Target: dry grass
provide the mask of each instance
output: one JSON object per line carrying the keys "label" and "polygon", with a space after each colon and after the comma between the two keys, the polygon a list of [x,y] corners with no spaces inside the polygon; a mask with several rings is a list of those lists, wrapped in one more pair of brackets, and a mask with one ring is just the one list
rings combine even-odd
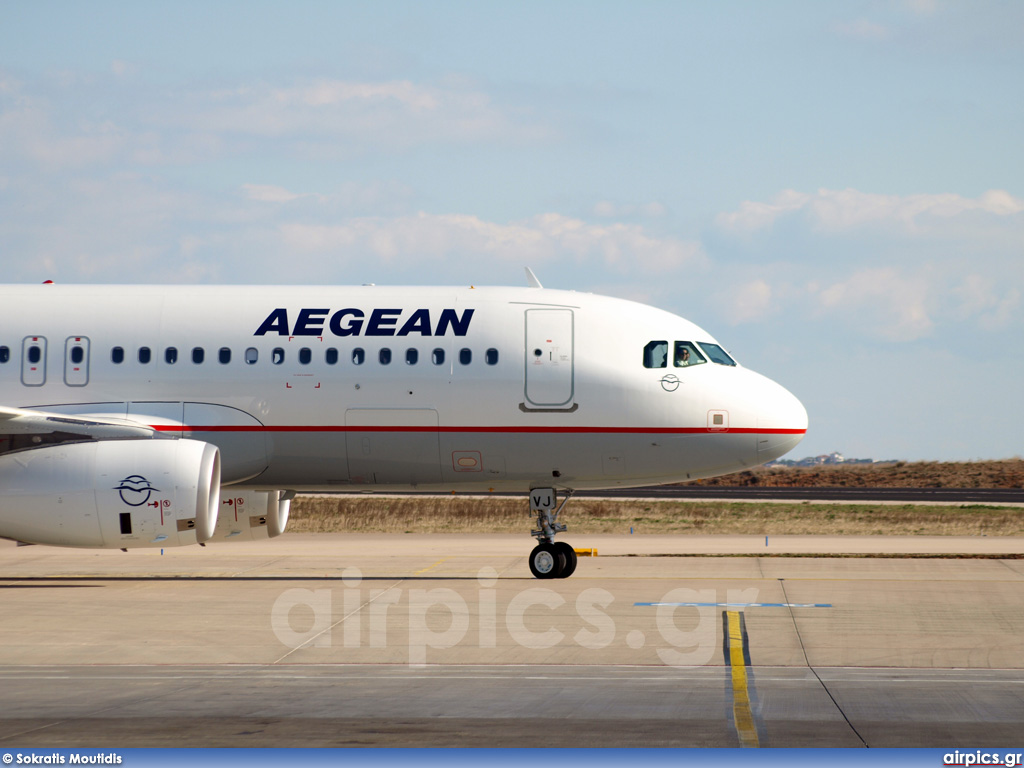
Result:
{"label": "dry grass", "polygon": [[1021,488],[1024,484],[1024,460],[1015,458],[995,461],[957,462],[899,462],[865,465],[832,465],[808,468],[790,467],[760,468],[695,482],[694,485],[709,486],[816,487],[889,487],[912,488]]}
{"label": "dry grass", "polygon": [[[833,534],[850,535],[965,535],[1024,536],[1024,509],[983,506],[857,505],[796,503],[774,504],[711,502],[582,500],[570,501],[561,521],[568,523],[572,533],[628,533],[631,527],[637,533],[797,535]],[[294,532],[456,533],[526,533],[535,525],[525,499],[511,498],[337,496],[298,497],[293,503],[288,530]]]}

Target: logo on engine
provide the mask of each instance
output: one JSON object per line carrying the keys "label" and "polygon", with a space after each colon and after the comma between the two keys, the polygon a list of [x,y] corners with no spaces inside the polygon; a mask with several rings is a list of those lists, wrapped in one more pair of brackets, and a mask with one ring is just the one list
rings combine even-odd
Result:
{"label": "logo on engine", "polygon": [[144,477],[137,475],[133,475],[125,478],[113,489],[119,491],[121,499],[125,504],[135,507],[144,505],[148,502],[153,492],[159,492],[159,489],[152,486],[149,480]]}

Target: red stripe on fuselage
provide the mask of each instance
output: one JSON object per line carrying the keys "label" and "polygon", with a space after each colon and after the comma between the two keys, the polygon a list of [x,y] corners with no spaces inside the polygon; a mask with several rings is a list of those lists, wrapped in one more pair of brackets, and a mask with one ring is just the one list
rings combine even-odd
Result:
{"label": "red stripe on fuselage", "polygon": [[706,427],[574,427],[504,426],[375,426],[295,425],[262,426],[250,425],[230,426],[218,425],[150,425],[152,429],[162,432],[293,432],[297,433],[348,432],[426,432],[449,433],[504,433],[508,434],[527,433],[566,434],[694,434],[717,433],[779,435],[806,433],[806,429],[778,429]]}

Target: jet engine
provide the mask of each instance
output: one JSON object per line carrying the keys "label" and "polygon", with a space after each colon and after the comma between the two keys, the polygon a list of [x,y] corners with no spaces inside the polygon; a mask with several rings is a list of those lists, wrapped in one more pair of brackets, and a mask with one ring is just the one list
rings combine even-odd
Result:
{"label": "jet engine", "polygon": [[170,547],[203,542],[212,537],[217,523],[220,487],[220,460],[218,448],[207,443],[184,439],[131,439],[68,443],[9,453],[0,457],[0,537],[30,543],[60,546],[96,548]]}
{"label": "jet engine", "polygon": [[283,533],[286,527],[290,508],[290,498],[282,499],[282,492],[275,491],[236,490],[230,487],[221,488],[220,499],[220,508],[214,533],[208,543],[235,541],[244,541],[273,538]]}

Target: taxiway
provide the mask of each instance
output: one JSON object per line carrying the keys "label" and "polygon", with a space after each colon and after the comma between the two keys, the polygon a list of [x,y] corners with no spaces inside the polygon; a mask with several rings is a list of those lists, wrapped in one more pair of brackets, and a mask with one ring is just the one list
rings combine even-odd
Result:
{"label": "taxiway", "polygon": [[[100,552],[0,544],[0,747],[436,745],[527,746],[1018,746],[1024,723],[1024,548],[1024,538],[772,537],[766,550],[763,537],[568,536],[574,546],[598,549],[568,580],[537,581],[528,574],[526,535],[286,535],[274,541],[160,551]],[[836,557],[880,551],[880,557]]]}

